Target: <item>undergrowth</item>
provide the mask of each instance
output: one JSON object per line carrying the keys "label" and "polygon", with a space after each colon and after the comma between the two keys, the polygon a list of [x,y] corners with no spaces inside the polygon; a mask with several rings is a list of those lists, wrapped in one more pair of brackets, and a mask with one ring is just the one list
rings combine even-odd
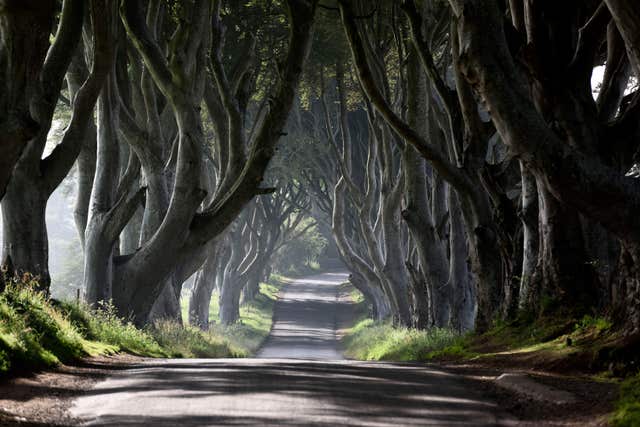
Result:
{"label": "undergrowth", "polygon": [[29,287],[18,286],[12,283],[8,285],[4,292],[0,296],[0,375],[12,370],[20,370],[49,367],[61,362],[71,361],[89,353],[94,348],[89,345],[80,333],[62,313],[54,309],[43,295],[34,291]]}
{"label": "undergrowth", "polygon": [[[238,323],[227,326],[222,325],[218,322],[219,312],[218,293],[214,292],[211,301],[209,313],[210,322],[209,327],[212,334],[222,337],[229,343],[231,348],[245,355],[252,355],[258,350],[270,332],[273,319],[273,311],[279,290],[289,279],[272,273],[269,283],[260,283],[260,290],[253,301],[243,303],[240,308],[240,319]],[[188,310],[188,298],[182,298],[183,318],[187,322]]]}
{"label": "undergrowth", "polygon": [[615,427],[633,427],[640,426],[640,374],[638,374],[625,380],[621,385],[619,398],[616,404],[615,410],[611,418],[611,424]]}
{"label": "undergrowth", "polygon": [[28,275],[12,279],[0,296],[0,375],[11,373],[32,371],[78,360],[87,356],[107,355],[122,352],[148,357],[243,357],[246,353],[221,334],[214,331],[204,332],[196,328],[184,327],[174,322],[161,322],[144,329],[136,328],[133,324],[118,317],[113,306],[105,304],[93,310],[83,305],[54,301],[36,290],[37,282]]}
{"label": "undergrowth", "polygon": [[206,358],[245,357],[247,354],[246,350],[239,348],[226,337],[213,331],[205,332],[195,327],[178,325],[174,322],[168,321],[156,322],[152,330],[153,336],[164,350],[169,352],[171,357]]}
{"label": "undergrowth", "polygon": [[117,350],[140,356],[161,357],[168,357],[168,352],[157,341],[149,330],[143,330],[138,328],[130,322],[121,319],[112,304],[101,304],[94,310],[90,310],[86,305],[69,303],[60,303],[60,309],[66,314],[77,329],[88,339],[108,344],[114,346]]}
{"label": "undergrowth", "polygon": [[448,329],[440,329],[420,330],[409,328],[395,327],[389,323],[376,323],[369,318],[360,322],[348,332],[344,339],[345,353],[346,357],[362,360],[409,361],[423,361],[430,360],[436,352],[439,352],[446,348],[455,346],[461,339],[457,333]]}

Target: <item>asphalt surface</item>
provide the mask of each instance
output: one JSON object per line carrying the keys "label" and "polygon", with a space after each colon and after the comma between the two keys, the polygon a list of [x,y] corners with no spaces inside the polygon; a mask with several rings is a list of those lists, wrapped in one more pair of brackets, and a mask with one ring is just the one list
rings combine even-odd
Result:
{"label": "asphalt surface", "polygon": [[350,312],[349,302],[338,296],[338,287],[347,275],[336,273],[327,273],[299,280],[287,286],[275,309],[275,322],[271,335],[255,359],[190,359],[154,360],[121,371],[96,386],[75,402],[71,410],[72,415],[84,420],[86,425],[117,426],[434,426],[489,426],[512,424],[499,418],[500,410],[460,377],[421,365],[347,361],[342,358],[335,332]]}

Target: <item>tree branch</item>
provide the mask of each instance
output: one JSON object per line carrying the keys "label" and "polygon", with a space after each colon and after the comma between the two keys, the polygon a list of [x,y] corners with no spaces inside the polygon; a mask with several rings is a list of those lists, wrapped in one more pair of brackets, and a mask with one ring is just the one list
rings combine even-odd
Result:
{"label": "tree branch", "polygon": [[344,28],[347,36],[360,82],[366,94],[376,109],[399,136],[414,146],[423,157],[430,162],[442,177],[456,188],[466,193],[473,192],[473,187],[462,173],[436,148],[432,146],[398,116],[392,110],[376,85],[366,60],[366,53],[349,5],[346,1],[341,0],[339,4]]}

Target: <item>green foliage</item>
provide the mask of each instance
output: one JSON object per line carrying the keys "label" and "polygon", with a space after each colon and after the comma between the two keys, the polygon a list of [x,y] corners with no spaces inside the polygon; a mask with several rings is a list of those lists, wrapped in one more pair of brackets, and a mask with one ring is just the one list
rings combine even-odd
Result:
{"label": "green foliage", "polygon": [[436,350],[431,352],[427,354],[427,360],[438,359],[461,359],[470,358],[476,356],[476,354],[468,350],[464,342],[458,342],[458,343],[445,347],[440,350]]}
{"label": "green foliage", "polygon": [[73,324],[89,339],[116,346],[118,350],[141,356],[166,357],[169,353],[163,349],[150,332],[138,329],[133,324],[118,317],[114,306],[110,304],[102,304],[94,311],[83,305],[63,303],[61,307],[68,315]]}
{"label": "green foliage", "polygon": [[206,332],[169,322],[162,322],[144,330],[136,328],[133,324],[118,317],[112,304],[103,304],[94,311],[83,305],[51,300],[42,293],[35,290],[37,284],[31,276],[12,279],[0,297],[0,375],[16,371],[31,371],[53,366],[61,362],[71,362],[86,356],[115,353],[122,351],[142,356],[159,357],[243,357],[247,352],[238,349],[224,336],[215,332]]}
{"label": "green foliage", "polygon": [[616,404],[615,410],[611,418],[611,422],[614,427],[633,427],[640,426],[640,374],[639,374],[624,381],[621,385],[619,398]]}
{"label": "green foliage", "polygon": [[[309,272],[317,270],[319,267],[318,259],[328,244],[327,240],[319,231],[316,224],[310,228],[302,235],[288,242],[277,251],[272,260],[272,264],[275,270],[286,275],[294,275],[305,274]],[[294,233],[305,228],[313,221],[310,217],[301,222]]]}
{"label": "green foliage", "polygon": [[610,330],[613,325],[610,321],[604,318],[600,317],[594,317],[589,315],[585,315],[575,326],[575,330],[578,332],[583,332],[589,329],[593,329],[599,333]]}
{"label": "green foliage", "polygon": [[352,301],[356,304],[364,304],[365,302],[365,298],[363,294],[358,290],[354,287],[349,285],[349,292],[348,290],[350,300]]}
{"label": "green foliage", "polygon": [[112,304],[102,304],[97,310],[90,310],[86,307],[66,303],[65,308],[74,322],[89,338],[116,346],[119,350],[136,355],[156,357],[240,357],[244,356],[244,352],[238,350],[223,336],[212,333],[203,332],[196,328],[186,327],[171,321],[163,321],[143,330],[137,328],[131,323],[119,318]]}
{"label": "green foliage", "polygon": [[456,332],[448,329],[440,329],[420,330],[409,328],[398,328],[388,323],[376,323],[369,318],[358,323],[348,334],[344,340],[346,355],[351,358],[363,360],[410,361],[423,361],[431,359],[433,353],[457,344],[461,337]]}
{"label": "green foliage", "polygon": [[[206,334],[211,334],[224,339],[232,350],[238,354],[247,355],[255,353],[269,334],[273,319],[273,311],[279,290],[286,283],[286,278],[273,273],[269,283],[260,283],[260,291],[254,300],[240,305],[240,321],[233,325],[225,326],[215,322],[219,317],[218,292],[213,292],[209,314],[211,320],[209,332],[202,332]],[[187,320],[188,306],[188,299],[185,295],[181,301],[184,319]]]}
{"label": "green foliage", "polygon": [[246,353],[242,350],[237,349],[226,337],[217,334],[213,331],[207,332],[202,331],[196,327],[179,325],[175,322],[169,321],[163,321],[155,323],[152,329],[153,336],[166,352],[167,350],[172,357],[220,358],[231,357],[245,357]]}
{"label": "green foliage", "polygon": [[[273,310],[280,287],[285,283],[278,280],[278,276],[273,275],[269,283],[260,283],[260,291],[254,300],[243,304],[240,308],[240,321],[234,325],[224,326],[218,323],[210,325],[211,331],[221,335],[228,339],[232,346],[239,349],[248,354],[252,354],[257,351],[269,334],[272,325],[273,317]],[[212,301],[210,315],[210,319],[218,319],[219,309],[217,297],[213,297]]]}
{"label": "green foliage", "polygon": [[29,275],[19,279],[14,279],[0,296],[0,374],[16,370],[37,369],[55,365],[61,361],[67,362],[92,353],[97,348],[87,341],[63,313],[55,309],[49,302],[45,295],[34,290],[35,282]]}

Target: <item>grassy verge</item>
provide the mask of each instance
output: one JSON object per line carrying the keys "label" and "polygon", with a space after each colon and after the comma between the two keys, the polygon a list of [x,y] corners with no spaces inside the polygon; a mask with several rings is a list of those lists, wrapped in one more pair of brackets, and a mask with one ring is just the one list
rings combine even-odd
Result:
{"label": "grassy verge", "polygon": [[81,305],[56,302],[33,290],[34,282],[27,277],[19,282],[13,281],[0,295],[0,376],[12,373],[32,371],[75,361],[87,356],[107,355],[123,352],[150,357],[242,357],[247,353],[238,348],[225,337],[214,332],[206,332],[169,322],[161,323],[142,330],[119,318],[112,307],[106,305],[93,311]]}
{"label": "grassy verge", "polygon": [[622,360],[616,361],[620,338],[612,329],[612,324],[603,318],[585,316],[579,319],[550,317],[532,321],[528,319],[518,319],[511,322],[498,324],[484,334],[469,334],[459,341],[452,347],[443,349],[442,358],[453,355],[468,359],[480,359],[488,363],[492,362],[501,363],[508,359],[513,364],[561,372],[565,372],[569,369],[575,372],[601,374],[606,370],[611,370],[608,375],[615,376],[620,374],[619,368],[625,365]]}
{"label": "grassy verge", "polygon": [[637,370],[639,358],[640,343],[638,339],[630,339],[617,332],[607,319],[587,315],[580,318],[570,318],[548,317],[532,321],[524,317],[508,323],[499,324],[484,334],[470,334],[455,345],[444,348],[441,354],[435,357],[440,360],[464,359],[466,363],[471,362],[485,366],[527,368],[590,377],[597,381],[620,383],[619,396],[615,404],[615,409],[610,418],[611,424],[616,427],[640,426],[640,374]]}
{"label": "grassy verge", "polygon": [[[461,362],[485,367],[538,369],[565,374],[590,375],[594,380],[620,383],[620,393],[610,420],[614,427],[640,426],[640,374],[637,368],[640,364],[640,339],[631,339],[618,333],[607,319],[592,316],[574,317],[548,317],[535,320],[523,317],[514,321],[499,323],[483,334],[458,335],[450,330],[436,329],[424,331],[407,328],[397,328],[388,323],[376,323],[364,316],[365,310],[361,310],[354,327],[346,331],[343,341],[346,355],[351,358],[364,360]],[[361,294],[350,290],[351,297],[359,306],[363,304]]]}
{"label": "grassy verge", "polygon": [[611,424],[615,427],[631,427],[640,426],[640,373],[623,381],[620,388],[620,393],[615,410],[611,418]]}
{"label": "grassy verge", "polygon": [[11,371],[38,369],[52,366],[61,362],[72,361],[84,356],[115,352],[116,348],[105,343],[93,342],[85,338],[62,311],[55,309],[44,296],[25,287],[15,287],[10,285],[0,296],[0,374],[5,374]]}
{"label": "grassy verge", "polygon": [[398,328],[387,322],[375,322],[367,317],[367,308],[363,295],[349,284],[343,290],[355,304],[355,326],[345,331],[342,341],[345,356],[352,359],[365,360],[406,361],[426,361],[446,348],[460,347],[461,337],[453,331],[446,329],[434,329],[426,331],[409,328]]}
{"label": "grassy verge", "polygon": [[350,358],[362,360],[409,361],[423,361],[430,360],[435,352],[441,351],[445,348],[456,345],[460,338],[458,334],[450,330],[444,329],[433,329],[426,331],[408,328],[401,328],[395,327],[389,323],[376,323],[370,319],[359,321],[344,337],[345,355]]}
{"label": "grassy verge", "polygon": [[[259,292],[254,301],[242,304],[240,308],[240,321],[234,325],[224,326],[218,323],[219,313],[218,294],[214,292],[211,302],[209,315],[210,321],[210,333],[222,337],[228,341],[234,349],[238,349],[246,355],[251,355],[255,353],[269,334],[272,324],[274,307],[279,290],[291,279],[279,275],[273,274],[270,279],[269,283],[261,283]],[[183,319],[188,319],[188,298],[182,298]]]}

